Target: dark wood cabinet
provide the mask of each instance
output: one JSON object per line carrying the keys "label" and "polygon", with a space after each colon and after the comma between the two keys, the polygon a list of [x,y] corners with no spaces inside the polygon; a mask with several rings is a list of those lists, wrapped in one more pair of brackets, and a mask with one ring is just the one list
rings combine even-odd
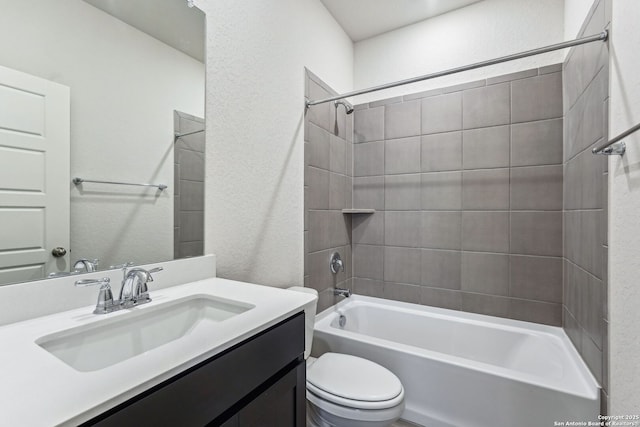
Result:
{"label": "dark wood cabinet", "polygon": [[[305,405],[304,399],[305,397],[304,382],[305,369],[304,364],[300,364],[293,370],[288,372],[274,384],[248,404],[223,424],[222,427],[297,427],[305,425],[305,412],[297,409]],[[302,398],[302,403],[298,400]],[[299,380],[302,375],[302,381]]]}
{"label": "dark wood cabinet", "polygon": [[152,388],[87,422],[84,426],[119,427],[169,426],[190,427],[212,426],[235,427],[305,427],[305,403],[304,322],[304,314],[301,312],[272,327]]}

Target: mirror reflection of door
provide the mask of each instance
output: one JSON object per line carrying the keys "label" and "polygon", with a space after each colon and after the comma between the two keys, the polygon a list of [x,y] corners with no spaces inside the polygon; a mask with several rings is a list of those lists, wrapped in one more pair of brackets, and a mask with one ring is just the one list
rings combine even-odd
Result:
{"label": "mirror reflection of door", "polygon": [[[0,66],[0,284],[42,278],[50,273],[62,271],[68,268],[69,228],[69,162],[70,138],[70,91],[68,87],[28,74]],[[64,248],[57,252],[57,257],[52,254],[54,248]]]}
{"label": "mirror reflection of door", "polygon": [[[70,134],[66,158],[52,164],[47,171],[66,175],[65,193],[55,197],[56,202],[65,204],[69,212],[58,221],[43,220],[45,211],[37,211],[39,193],[44,188],[49,193],[54,178],[38,176],[37,167],[25,161],[37,162],[39,148],[27,145],[39,137],[37,127],[23,129],[14,124],[0,124],[0,210],[0,259],[0,285],[42,279],[52,272],[75,272],[76,260],[99,260],[99,270],[128,262],[138,264],[159,263],[174,259],[174,110],[204,118],[204,14],[185,0],[29,0],[3,3],[0,15],[0,66],[65,86],[70,89],[70,112],[66,126]],[[17,101],[4,101],[1,114],[7,111],[20,120],[30,120],[18,107]],[[200,236],[182,243],[185,255],[195,255]],[[44,241],[43,232],[64,231],[66,240]],[[118,185],[114,183],[167,185],[166,191],[144,186]],[[67,253],[60,259],[50,255],[54,247],[63,247]],[[9,214],[3,206],[11,206],[13,218],[21,221],[19,228],[7,219]],[[22,138],[20,145],[6,144],[7,138]],[[46,122],[44,134],[48,139],[52,130]],[[70,180],[77,177],[86,180],[76,186]],[[14,179],[7,176],[11,169],[21,176]],[[21,98],[29,102],[39,99],[34,95]]]}
{"label": "mirror reflection of door", "polygon": [[174,259],[204,255],[204,206],[205,146],[204,119],[178,111],[174,111],[175,140],[174,151],[175,167],[174,176]]}

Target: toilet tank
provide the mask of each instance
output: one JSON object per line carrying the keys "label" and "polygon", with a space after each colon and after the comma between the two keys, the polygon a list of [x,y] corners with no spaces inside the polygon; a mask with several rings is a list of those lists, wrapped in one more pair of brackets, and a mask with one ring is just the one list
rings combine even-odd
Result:
{"label": "toilet tank", "polygon": [[305,345],[304,358],[307,359],[311,353],[313,338],[315,319],[318,297],[318,293],[315,289],[297,286],[288,288],[288,290],[306,293],[314,295],[315,299],[308,303],[303,307],[305,315]]}

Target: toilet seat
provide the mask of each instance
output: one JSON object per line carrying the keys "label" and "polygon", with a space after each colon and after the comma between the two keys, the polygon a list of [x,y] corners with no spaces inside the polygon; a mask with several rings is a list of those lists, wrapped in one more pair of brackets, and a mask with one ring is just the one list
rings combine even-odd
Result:
{"label": "toilet seat", "polygon": [[394,374],[385,368],[373,362],[362,358],[344,354],[332,353],[326,353],[307,367],[307,390],[318,397],[332,403],[354,409],[376,410],[392,408],[402,403],[404,399],[404,390],[400,381]]}

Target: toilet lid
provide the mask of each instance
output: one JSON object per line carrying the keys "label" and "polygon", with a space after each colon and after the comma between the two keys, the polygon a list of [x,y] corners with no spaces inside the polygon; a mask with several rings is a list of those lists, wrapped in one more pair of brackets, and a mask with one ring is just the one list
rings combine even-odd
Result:
{"label": "toilet lid", "polygon": [[314,362],[307,370],[307,382],[319,389],[331,395],[346,399],[367,402],[379,402],[392,400],[400,395],[403,391],[401,382],[392,372],[380,365],[362,358],[344,354],[334,353],[325,353]]}

